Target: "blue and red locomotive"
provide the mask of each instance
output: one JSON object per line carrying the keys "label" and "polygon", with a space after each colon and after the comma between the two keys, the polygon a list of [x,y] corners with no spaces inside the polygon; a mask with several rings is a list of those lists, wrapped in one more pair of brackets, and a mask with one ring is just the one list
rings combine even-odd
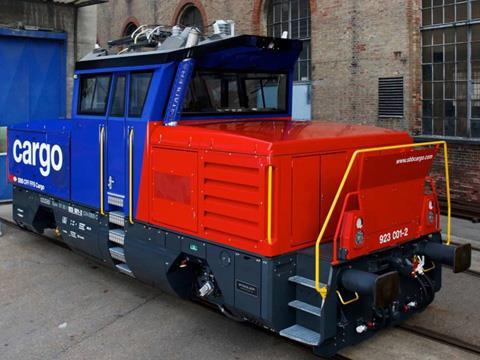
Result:
{"label": "blue and red locomotive", "polygon": [[[441,242],[439,205],[434,182],[428,175],[437,151],[446,149],[444,142],[415,144],[407,133],[365,126],[320,121],[292,122],[292,74],[302,43],[292,40],[251,36],[230,36],[220,32],[206,38],[193,29],[143,28],[129,39],[122,39],[113,44],[127,46],[121,53],[110,55],[100,48],[76,64],[71,120],[52,119],[13,126],[8,130],[8,176],[14,186],[13,215],[18,225],[41,234],[47,228],[57,229],[66,245],[116,270],[185,298],[201,298],[229,316],[255,323],[291,339],[311,346],[318,355],[329,355],[369,337],[385,326],[398,324],[433,301],[434,295],[441,287],[442,264],[452,266],[455,273],[470,266],[470,246],[455,247]],[[151,51],[131,51],[153,45]]]}

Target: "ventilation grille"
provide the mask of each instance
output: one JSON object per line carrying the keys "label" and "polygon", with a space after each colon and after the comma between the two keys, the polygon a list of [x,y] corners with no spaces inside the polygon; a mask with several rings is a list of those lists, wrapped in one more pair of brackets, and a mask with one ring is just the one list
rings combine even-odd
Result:
{"label": "ventilation grille", "polygon": [[262,235],[262,226],[261,222],[262,216],[261,202],[263,196],[261,186],[262,180],[261,171],[257,166],[253,167],[236,164],[234,160],[229,164],[222,161],[215,161],[210,158],[204,162],[203,177],[201,182],[202,192],[202,224],[205,235],[214,236],[239,241],[258,241]]}
{"label": "ventilation grille", "polygon": [[379,117],[387,118],[398,117],[404,117],[404,82],[403,77],[392,77],[390,78],[379,78],[379,106],[378,111]]}

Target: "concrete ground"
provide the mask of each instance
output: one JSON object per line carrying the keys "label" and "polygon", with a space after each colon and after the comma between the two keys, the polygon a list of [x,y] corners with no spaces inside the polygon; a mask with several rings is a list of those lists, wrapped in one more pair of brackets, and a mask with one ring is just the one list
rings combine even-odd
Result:
{"label": "concrete ground", "polygon": [[[22,231],[8,224],[0,241],[0,356],[1,360],[20,359],[265,359],[315,359],[309,348],[298,345],[278,336],[246,324],[237,323],[201,305],[176,298],[106,268],[99,267],[93,262],[40,236]],[[421,314],[426,320],[420,323],[435,326],[437,331],[451,330],[452,335],[467,336],[466,341],[479,344],[478,325],[480,320],[478,294],[480,290],[480,280],[463,275],[454,277],[448,269],[445,273],[445,286],[430,310]],[[402,359],[472,359],[477,358],[470,353],[419,337],[399,329],[390,329],[362,344],[341,352],[352,359],[378,360],[387,358]]]}

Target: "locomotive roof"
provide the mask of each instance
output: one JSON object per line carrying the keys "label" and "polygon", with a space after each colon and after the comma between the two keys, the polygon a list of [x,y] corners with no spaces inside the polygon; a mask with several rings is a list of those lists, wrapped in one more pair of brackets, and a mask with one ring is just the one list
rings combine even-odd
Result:
{"label": "locomotive roof", "polygon": [[302,43],[297,40],[286,39],[249,35],[242,35],[222,39],[205,41],[193,47],[170,50],[159,50],[144,52],[133,52],[111,55],[100,55],[96,57],[83,59],[76,63],[76,71],[106,68],[144,66],[180,61],[187,58],[193,58],[199,61],[201,66],[208,68],[218,68],[231,69],[252,67],[261,71],[288,71],[297,58],[302,48]]}

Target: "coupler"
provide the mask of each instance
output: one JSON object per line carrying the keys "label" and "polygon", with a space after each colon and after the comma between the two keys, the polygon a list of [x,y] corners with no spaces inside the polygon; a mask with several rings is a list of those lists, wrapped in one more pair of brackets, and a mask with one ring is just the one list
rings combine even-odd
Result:
{"label": "coupler", "polygon": [[470,268],[471,264],[471,244],[467,244],[456,246],[433,242],[425,242],[418,250],[418,254],[426,256],[432,260],[452,267],[454,273],[462,272]]}
{"label": "coupler", "polygon": [[373,305],[378,308],[384,308],[390,305],[398,297],[400,289],[400,277],[398,271],[393,271],[383,274],[377,274],[355,269],[350,269],[343,272],[341,278],[341,282],[344,288],[350,291],[373,297]]}

